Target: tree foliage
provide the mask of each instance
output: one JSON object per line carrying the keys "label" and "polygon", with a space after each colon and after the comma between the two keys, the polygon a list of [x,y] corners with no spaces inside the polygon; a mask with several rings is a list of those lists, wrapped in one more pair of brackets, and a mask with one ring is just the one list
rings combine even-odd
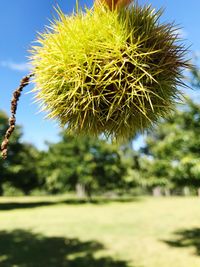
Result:
{"label": "tree foliage", "polygon": [[86,194],[90,196],[92,191],[99,190],[110,190],[123,185],[123,176],[125,172],[125,169],[122,163],[120,153],[119,155],[118,147],[110,144],[102,140],[84,136],[75,137],[75,136],[62,133],[60,142],[56,144],[50,144],[49,149],[43,156],[42,164],[43,174],[46,181],[46,189],[52,193],[64,192],[67,190],[74,190],[79,183],[84,187]]}
{"label": "tree foliage", "polygon": [[[17,126],[10,140],[7,160],[0,159],[0,195],[4,194],[3,193],[3,184],[9,182],[9,184],[23,191],[23,193],[28,194],[35,188],[39,186],[39,178],[37,170],[37,161],[39,154],[36,148],[32,145],[21,142],[22,132],[22,128],[19,126]],[[0,111],[0,142],[1,142],[6,131],[8,127],[8,117],[4,111]]]}
{"label": "tree foliage", "polygon": [[180,106],[169,119],[159,124],[148,136],[146,140],[146,145],[143,150],[144,154],[146,155],[148,179],[152,176],[155,184],[165,185],[169,186],[173,184],[173,187],[182,187],[187,186],[196,187],[200,187],[200,138],[199,140],[200,132],[200,105],[188,98],[186,100],[186,105]]}

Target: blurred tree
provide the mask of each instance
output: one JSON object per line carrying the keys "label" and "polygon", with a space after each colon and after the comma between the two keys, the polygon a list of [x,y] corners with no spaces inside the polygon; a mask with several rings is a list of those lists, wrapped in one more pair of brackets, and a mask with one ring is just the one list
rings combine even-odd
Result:
{"label": "blurred tree", "polygon": [[123,176],[126,170],[122,163],[121,157],[118,151],[118,147],[114,145],[109,144],[102,140],[84,136],[75,137],[61,132],[61,141],[56,144],[49,144],[49,150],[45,154],[41,166],[43,177],[46,178],[46,187],[49,192],[56,193],[64,192],[67,190],[76,190],[79,195],[86,195],[90,197],[92,192],[99,190],[111,190],[123,185]]}
{"label": "blurred tree", "polygon": [[192,76],[191,81],[192,86],[193,86],[199,89],[200,87],[200,70],[198,66],[199,64],[198,65],[199,61],[199,58],[197,57],[194,58],[195,62],[195,66],[194,64],[191,68],[191,72]]}
{"label": "blurred tree", "polygon": [[174,188],[184,188],[185,186],[189,187],[198,188],[200,187],[200,138],[199,140],[200,132],[200,105],[188,98],[185,106],[179,107],[168,120],[162,122],[149,134],[146,140],[146,144],[142,151],[146,154],[147,166],[146,171],[150,180],[153,178],[154,183],[166,187],[171,188],[173,183]]}
{"label": "blurred tree", "polygon": [[145,187],[147,192],[151,192],[155,196],[159,196],[163,194],[168,195],[170,195],[170,189],[173,188],[173,185],[170,178],[171,178],[170,167],[170,161],[165,159],[161,159],[148,157],[142,157],[141,162],[141,170],[140,174],[142,177],[142,185],[144,189]]}
{"label": "blurred tree", "polygon": [[[135,151],[132,146],[132,140],[131,142],[121,147],[121,156],[123,160],[123,164],[126,168],[126,173],[124,177],[124,188],[127,194],[128,193],[135,193],[135,190],[140,188],[143,189],[143,178],[141,174],[141,164],[140,155],[139,151]],[[139,190],[141,194],[142,191],[143,190]]]}
{"label": "blurred tree", "polygon": [[9,168],[9,173],[7,177],[7,178],[15,188],[20,189],[25,195],[29,195],[32,190],[41,187],[43,183],[39,176],[39,169],[38,171],[39,166],[38,166],[40,158],[40,153],[33,145],[29,144],[23,143],[19,152],[15,154],[14,159],[11,160]]}
{"label": "blurred tree", "polygon": [[[2,143],[3,137],[8,126],[7,127],[8,123],[8,118],[6,114],[2,111],[0,111],[0,143],[1,141]],[[2,187],[4,180],[5,182],[6,175],[7,171],[6,173],[6,168],[7,162],[5,161],[1,158],[0,161],[0,197],[3,193],[3,187]]]}
{"label": "blurred tree", "polygon": [[[10,176],[10,166],[12,165],[13,161],[15,161],[17,157],[16,156],[20,151],[22,147],[21,142],[20,144],[20,139],[22,135],[21,128],[18,126],[17,126],[14,133],[11,138],[10,141],[9,147],[8,156],[6,160],[2,160],[4,159],[0,158],[0,195],[4,194],[3,193],[3,188],[2,186],[5,181],[8,181],[8,176]],[[2,111],[0,111],[0,143],[2,142],[3,138],[8,127],[8,117],[6,113]]]}
{"label": "blurred tree", "polygon": [[[16,126],[14,133],[11,138],[9,145],[8,156],[6,160],[0,159],[0,195],[4,194],[3,193],[3,183],[8,182],[13,186],[22,190],[26,195],[33,189],[39,186],[39,179],[37,167],[37,162],[39,155],[39,153],[35,147],[31,145],[27,144],[21,143],[22,132],[22,128],[20,126]],[[1,142],[6,131],[8,127],[8,117],[4,111],[0,111],[0,142]]]}

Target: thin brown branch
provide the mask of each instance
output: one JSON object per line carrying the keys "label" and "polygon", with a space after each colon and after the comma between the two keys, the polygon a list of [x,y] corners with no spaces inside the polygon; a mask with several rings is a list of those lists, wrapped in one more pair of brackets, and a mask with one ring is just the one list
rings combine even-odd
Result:
{"label": "thin brown branch", "polygon": [[8,130],[7,130],[1,145],[1,152],[3,159],[6,159],[7,157],[9,140],[15,128],[16,120],[16,114],[18,102],[22,92],[25,86],[26,87],[30,82],[31,77],[35,74],[30,74],[22,78],[22,79],[18,88],[14,91],[12,100],[11,101],[11,116],[9,119],[9,126]]}

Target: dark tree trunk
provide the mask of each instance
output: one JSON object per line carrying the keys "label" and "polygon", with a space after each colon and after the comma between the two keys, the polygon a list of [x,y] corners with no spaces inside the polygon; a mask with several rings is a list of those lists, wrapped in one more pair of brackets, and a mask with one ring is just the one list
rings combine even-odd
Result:
{"label": "dark tree trunk", "polygon": [[92,199],[92,191],[90,186],[86,186],[86,192],[88,200],[91,201]]}
{"label": "dark tree trunk", "polygon": [[197,190],[197,194],[200,198],[200,188],[198,188]]}
{"label": "dark tree trunk", "polygon": [[0,196],[3,196],[3,186],[4,185],[0,184]]}

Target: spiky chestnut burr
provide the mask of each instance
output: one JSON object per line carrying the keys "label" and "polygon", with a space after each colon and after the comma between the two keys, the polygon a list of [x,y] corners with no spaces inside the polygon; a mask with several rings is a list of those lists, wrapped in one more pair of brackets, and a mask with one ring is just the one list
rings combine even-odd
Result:
{"label": "spiky chestnut burr", "polygon": [[[190,65],[184,58],[187,51],[178,38],[176,28],[173,24],[164,24],[159,22],[162,11],[157,12],[150,6],[140,7],[135,3],[130,9],[117,7],[124,7],[128,0],[114,1],[113,9],[109,4],[109,0],[105,0],[107,5],[95,5],[94,10],[88,10],[84,13],[80,11],[72,16],[66,16],[59,10],[60,19],[54,21],[47,31],[38,38],[39,45],[33,47],[31,61],[33,68],[34,81],[36,85],[34,91],[43,108],[47,110],[50,118],[57,118],[63,126],[67,126],[67,130],[75,133],[88,134],[97,136],[103,134],[117,140],[126,140],[132,138],[136,133],[141,132],[150,127],[162,117],[168,116],[180,95],[180,87],[185,86],[182,71]],[[15,121],[15,112],[13,107],[10,128],[6,134],[5,141],[2,145],[3,156],[6,156],[8,138],[14,129]],[[29,80],[21,83],[20,90],[29,82]]]}
{"label": "spiky chestnut burr", "polygon": [[31,62],[33,66],[36,98],[41,104],[43,109],[47,110],[50,118],[57,118],[63,126],[67,126],[67,130],[74,133],[88,134],[97,136],[103,134],[119,141],[123,141],[131,138],[137,133],[143,131],[157,122],[159,118],[168,116],[180,95],[179,89],[184,85],[182,71],[189,66],[184,57],[187,51],[178,39],[176,28],[173,24],[164,24],[159,22],[162,11],[157,12],[150,6],[141,7],[135,3],[130,9],[111,10],[105,6],[95,6],[94,10],[88,10],[84,13],[80,11],[72,16],[66,16],[59,10],[60,19],[54,21],[48,30],[38,38],[39,45],[33,47]]}

